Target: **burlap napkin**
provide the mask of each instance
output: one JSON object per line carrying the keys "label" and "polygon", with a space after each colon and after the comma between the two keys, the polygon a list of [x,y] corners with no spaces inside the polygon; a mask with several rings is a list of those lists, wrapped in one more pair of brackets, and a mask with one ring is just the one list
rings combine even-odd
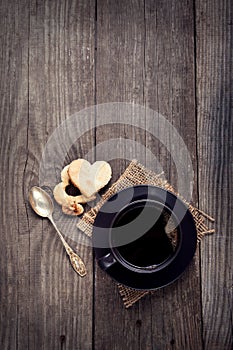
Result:
{"label": "burlap napkin", "polygon": [[[157,174],[152,171],[147,169],[136,160],[132,160],[131,162],[124,172],[114,184],[108,189],[94,208],[85,213],[77,225],[80,230],[90,237],[92,234],[92,230],[95,218],[99,210],[105,201],[117,192],[127,187],[142,184],[158,186],[170,191],[181,198],[187,205],[193,216],[196,226],[198,243],[202,239],[205,234],[213,233],[215,230],[207,228],[206,220],[214,221],[214,219],[185,201],[164,178],[161,174]],[[117,284],[121,297],[126,308],[131,306],[145,295],[153,292],[149,291],[140,291],[132,289],[120,284]]]}

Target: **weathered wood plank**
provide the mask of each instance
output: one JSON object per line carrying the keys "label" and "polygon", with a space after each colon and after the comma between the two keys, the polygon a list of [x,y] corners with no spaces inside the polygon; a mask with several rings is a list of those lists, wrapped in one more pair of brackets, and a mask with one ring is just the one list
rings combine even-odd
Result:
{"label": "weathered wood plank", "polygon": [[[145,88],[144,93],[146,105],[163,115],[176,129],[184,141],[190,155],[195,174],[197,169],[196,148],[195,92],[194,37],[193,1],[175,1],[171,0],[166,2],[160,1],[145,1]],[[197,250],[195,259],[181,278],[170,286],[155,293],[150,302],[141,304],[144,314],[151,313],[151,320],[147,318],[142,323],[141,331],[143,335],[140,345],[146,344],[149,350],[150,344],[156,349],[202,349],[200,284],[199,267],[199,255]],[[164,171],[166,176],[175,188],[179,189],[178,184],[178,169],[174,161],[176,149],[175,145],[181,145],[180,140],[176,138],[174,133],[168,131],[168,127],[162,128],[161,123],[156,118],[150,128],[152,135],[156,134],[156,130],[160,130],[159,135],[160,140],[165,139],[166,146],[162,145],[159,141],[148,135],[147,144],[159,161]],[[194,182],[194,190],[192,198],[192,203],[197,204],[197,180],[195,175]],[[180,186],[181,193],[186,197],[185,187]],[[152,159],[147,159],[148,166],[153,167]],[[183,158],[182,168],[187,163]],[[167,150],[165,146],[171,148],[171,153]]]}
{"label": "weathered wood plank", "polygon": [[[29,100],[30,134],[29,147],[35,155],[37,162],[35,169],[37,173],[42,149],[49,136],[58,125],[72,114],[94,103],[94,17],[95,7],[93,1],[31,1],[30,14],[29,69]],[[53,349],[57,348],[68,349],[91,349],[92,343],[92,248],[75,244],[75,235],[71,244],[85,261],[88,271],[88,275],[82,279],[72,270],[65,252],[52,227],[47,222],[43,222],[42,230],[32,229],[30,251],[31,260],[30,273],[30,305],[29,342],[30,348],[36,348]],[[67,160],[73,159],[84,155],[88,148],[92,147],[94,143],[93,133],[89,133],[74,144],[68,155]],[[90,130],[94,125],[94,120],[90,115],[90,119],[81,121],[87,124]],[[36,219],[31,213],[30,222],[42,219]],[[39,128],[33,128],[35,124],[39,124]],[[67,231],[67,236],[70,237],[71,233]],[[59,146],[59,138],[56,145]]]}
{"label": "weathered wood plank", "polygon": [[[144,39],[144,8],[143,1],[97,1],[97,29],[96,74],[96,100],[97,104],[109,102],[130,102],[143,104],[143,71],[144,49],[143,45]],[[94,310],[95,332],[94,344],[96,349],[139,349],[139,337],[140,329],[137,325],[138,315],[138,304],[130,310],[126,310],[120,297],[116,284],[96,266],[95,277],[95,301]],[[128,163],[130,159],[136,158],[141,149],[135,144],[127,148],[124,143],[126,138],[137,141],[141,145],[145,144],[145,137],[144,128],[145,122],[142,115],[141,125],[142,131],[125,125],[111,125],[97,128],[96,135],[96,146],[102,142],[110,140],[109,144],[102,151],[97,149],[96,159],[105,159],[118,158],[111,161],[113,173],[113,180],[117,179]],[[109,123],[108,113],[101,113],[97,112],[97,117],[103,122]],[[118,146],[113,146],[113,138],[118,139]],[[116,123],[122,122],[121,118],[116,117]],[[133,120],[133,116],[126,121],[130,124]],[[114,157],[114,149],[117,152]],[[123,138],[120,143],[119,137]],[[109,108],[109,115],[112,109]]]}
{"label": "weathered wood plank", "polygon": [[232,294],[232,253],[233,249],[232,244],[233,209],[232,200],[232,166],[233,162],[232,155],[233,146],[232,139],[233,132],[232,113],[232,1],[202,1],[196,0],[197,55],[197,66],[198,138],[199,186],[200,208],[209,213],[216,219],[216,233],[202,242],[201,247],[201,260],[203,319],[203,333],[205,349],[231,349],[233,341],[232,336],[232,307],[233,303]]}
{"label": "weathered wood plank", "polygon": [[[0,35],[1,39],[0,52],[0,72],[1,76],[0,83],[0,117],[1,131],[0,164],[2,177],[1,184],[0,209],[1,213],[0,276],[0,343],[2,349],[16,349],[19,339],[25,349],[28,345],[28,311],[27,302],[29,298],[29,232],[26,207],[24,201],[24,188],[23,183],[25,172],[25,165],[29,156],[27,146],[28,88],[28,13],[29,1],[0,1]],[[21,337],[22,332],[26,337]]]}

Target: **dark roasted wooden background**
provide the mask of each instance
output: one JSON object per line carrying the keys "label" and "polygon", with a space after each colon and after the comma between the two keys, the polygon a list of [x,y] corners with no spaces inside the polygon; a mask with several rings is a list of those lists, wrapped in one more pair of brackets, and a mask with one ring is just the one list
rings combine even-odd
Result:
{"label": "dark roasted wooden background", "polygon": [[[203,349],[218,350],[231,349],[232,343],[232,193],[232,24],[232,0],[226,0],[5,0],[0,0],[0,47],[1,173],[0,307],[0,349],[99,349],[155,349]],[[116,287],[94,264],[91,249],[80,245],[77,250],[87,263],[89,274],[82,280],[72,271],[63,248],[49,223],[33,214],[27,202],[27,190],[38,182],[38,169],[43,149],[50,134],[64,119],[87,106],[114,101],[133,102],[147,106],[160,112],[175,126],[185,141],[192,158],[195,174],[193,203],[216,218],[216,233],[205,238],[198,249],[193,262],[181,279],[164,289],[157,291],[154,296],[148,296],[128,310],[124,309]],[[152,137],[126,127],[122,130],[105,127],[82,137],[78,156],[105,139],[117,137],[124,131],[124,136],[144,142],[157,156],[172,184],[176,176],[165,150]],[[118,176],[127,163],[123,158],[112,162],[114,177]]]}

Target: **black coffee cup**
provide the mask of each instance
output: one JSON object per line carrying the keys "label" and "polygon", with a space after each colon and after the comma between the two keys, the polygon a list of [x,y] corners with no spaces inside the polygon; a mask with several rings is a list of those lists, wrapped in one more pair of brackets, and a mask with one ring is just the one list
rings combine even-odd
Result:
{"label": "black coffee cup", "polygon": [[106,201],[97,214],[94,224],[92,240],[96,258],[100,267],[114,279],[119,283],[135,289],[156,289],[169,284],[180,276],[191,260],[195,252],[196,247],[197,235],[195,224],[192,216],[185,203],[172,193],[156,186],[139,185],[124,189],[116,194]]}

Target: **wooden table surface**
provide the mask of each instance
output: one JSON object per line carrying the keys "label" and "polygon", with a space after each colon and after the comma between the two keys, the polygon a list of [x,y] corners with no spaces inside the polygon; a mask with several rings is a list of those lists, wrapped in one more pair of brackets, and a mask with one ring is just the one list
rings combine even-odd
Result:
{"label": "wooden table surface", "polygon": [[[81,349],[144,349],[203,349],[218,350],[231,349],[232,343],[232,166],[233,162],[232,153],[232,0],[95,0],[0,0],[1,27],[0,64],[1,150],[1,198],[0,293],[0,349]],[[129,309],[125,310],[115,284],[99,269],[94,260],[91,247],[80,245],[76,247],[73,240],[68,240],[84,259],[88,269],[88,275],[82,279],[73,272],[63,248],[49,222],[36,216],[29,207],[27,196],[29,188],[39,183],[39,167],[43,150],[49,137],[59,124],[73,114],[87,107],[108,102],[127,102],[146,106],[162,114],[177,130],[183,139],[191,156],[195,175],[192,203],[216,218],[216,233],[204,238],[197,250],[193,261],[183,276],[171,285],[155,292],[154,296],[148,296]],[[156,155],[169,181],[176,187],[177,173],[170,154],[160,142],[143,129],[117,125],[94,128],[96,121],[89,119],[82,122],[90,123],[88,132],[81,137],[70,151],[69,159],[85,156],[88,150],[106,140],[121,137],[136,140]],[[122,150],[119,158],[111,161],[115,180],[129,162]],[[132,158],[137,158],[137,150],[131,149]]]}

